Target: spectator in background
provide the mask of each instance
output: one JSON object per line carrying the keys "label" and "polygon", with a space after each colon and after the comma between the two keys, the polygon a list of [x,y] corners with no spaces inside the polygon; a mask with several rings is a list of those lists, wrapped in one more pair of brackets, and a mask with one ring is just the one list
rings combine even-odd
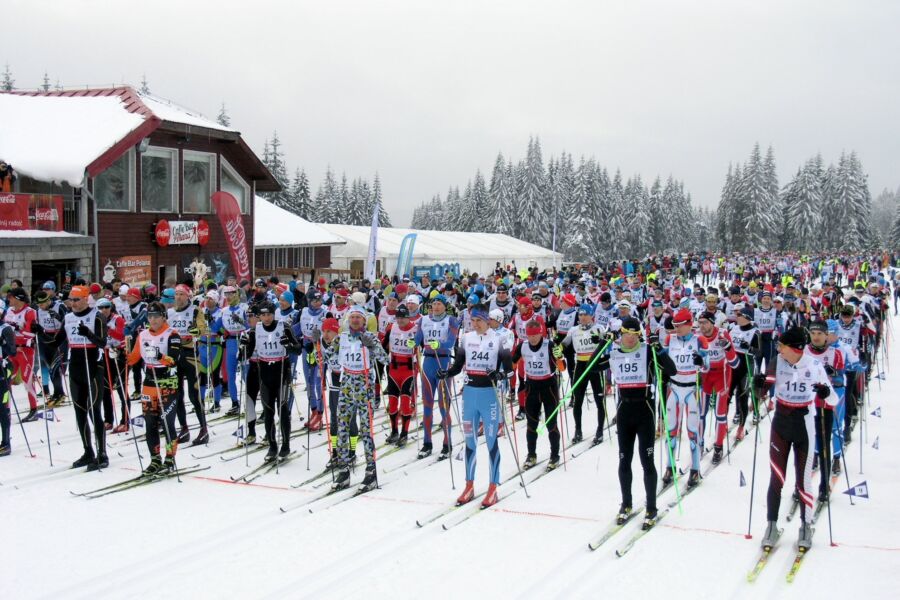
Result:
{"label": "spectator in background", "polygon": [[13,185],[17,177],[11,165],[10,165],[4,161],[0,161],[0,192],[9,193],[13,192]]}

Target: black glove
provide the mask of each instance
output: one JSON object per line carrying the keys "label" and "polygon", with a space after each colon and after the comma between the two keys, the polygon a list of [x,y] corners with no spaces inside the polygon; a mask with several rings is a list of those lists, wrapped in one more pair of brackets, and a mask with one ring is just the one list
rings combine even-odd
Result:
{"label": "black glove", "polygon": [[704,363],[703,358],[703,357],[696,353],[694,353],[693,358],[693,363],[695,366],[702,367]]}
{"label": "black glove", "polygon": [[593,332],[591,335],[591,342],[595,344],[599,344],[601,340],[601,335],[597,332]]}
{"label": "black glove", "polygon": [[737,347],[741,350],[745,352],[749,350],[750,348],[750,344],[748,341],[744,340],[739,340],[741,341],[737,342]]}
{"label": "black glove", "polygon": [[314,344],[311,342],[305,342],[303,345],[303,350],[308,353],[310,353],[314,352]]}
{"label": "black glove", "polygon": [[280,340],[281,344],[285,347],[287,347],[291,346],[291,340],[287,333],[282,333]]}
{"label": "black glove", "polygon": [[40,335],[44,333],[44,329],[39,323],[35,322],[31,324],[31,331],[37,335]]}
{"label": "black glove", "polygon": [[758,388],[765,388],[767,384],[766,375],[761,373],[755,375],[753,379],[754,385]]}
{"label": "black glove", "polygon": [[719,338],[717,341],[717,345],[726,352],[730,349],[732,345],[730,341],[728,339],[724,338]]}
{"label": "black glove", "polygon": [[831,391],[828,385],[820,383],[817,383],[812,386],[815,390],[818,398],[823,400],[830,395]]}
{"label": "black glove", "polygon": [[498,383],[504,380],[506,377],[504,373],[496,370],[492,370],[487,373],[487,376],[493,381]]}
{"label": "black glove", "polygon": [[447,378],[448,376],[448,371],[444,369],[438,369],[435,374],[437,379],[442,380]]}
{"label": "black glove", "polygon": [[250,335],[248,331],[243,331],[239,336],[239,345],[243,347],[245,347],[249,345]]}
{"label": "black glove", "polygon": [[82,336],[87,337],[93,336],[94,332],[89,327],[84,324],[84,322],[80,321],[77,328],[77,332]]}
{"label": "black glove", "polygon": [[648,344],[656,348],[659,347],[659,337],[658,333],[653,333],[649,335],[648,340]]}
{"label": "black glove", "polygon": [[833,366],[829,365],[825,365],[824,369],[825,369],[826,374],[830,377],[834,377],[837,373],[837,372]]}
{"label": "black glove", "polygon": [[377,338],[371,334],[365,333],[360,336],[361,341],[363,346],[370,349],[375,347],[377,344]]}
{"label": "black glove", "polygon": [[615,339],[616,335],[614,332],[610,331],[605,334],[604,339],[607,343],[611,342]]}

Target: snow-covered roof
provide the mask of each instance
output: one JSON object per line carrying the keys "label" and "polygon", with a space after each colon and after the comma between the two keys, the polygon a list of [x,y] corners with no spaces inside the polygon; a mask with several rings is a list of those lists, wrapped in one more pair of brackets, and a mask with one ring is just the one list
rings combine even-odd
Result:
{"label": "snow-covered roof", "polygon": [[230,127],[226,127],[213,120],[207,118],[198,112],[188,109],[168,100],[155,96],[151,94],[139,93],[141,101],[158,117],[164,121],[236,133],[239,131]]}
{"label": "snow-covered roof", "polygon": [[321,226],[306,220],[256,195],[254,205],[254,246],[261,248],[290,246],[333,245],[346,244],[345,239],[333,234]]}
{"label": "snow-covered roof", "polygon": [[86,240],[90,239],[89,237],[62,231],[27,230],[0,230],[0,239],[8,238],[24,239],[47,238],[82,238]]}
{"label": "snow-covered roof", "polygon": [[0,115],[3,121],[0,136],[0,159],[9,162],[18,173],[42,181],[66,182],[74,186],[81,186],[87,166],[144,123],[145,116],[127,111],[120,96],[71,97],[53,96],[29,96],[14,94],[0,94]]}
{"label": "snow-covered roof", "polygon": [[[410,233],[417,233],[414,251],[416,262],[456,262],[467,258],[480,259],[487,257],[518,259],[554,258],[551,250],[502,234],[470,232],[440,231],[381,227],[378,231],[377,253],[379,257],[398,257],[403,238]],[[335,224],[321,224],[322,227],[346,240],[348,245],[336,253],[345,256],[366,256],[370,233],[370,227]]]}

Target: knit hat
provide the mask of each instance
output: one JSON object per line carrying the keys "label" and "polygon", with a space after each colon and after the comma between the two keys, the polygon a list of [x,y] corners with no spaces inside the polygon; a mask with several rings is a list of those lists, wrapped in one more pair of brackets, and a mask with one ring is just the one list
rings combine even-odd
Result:
{"label": "knit hat", "polygon": [[635,334],[640,333],[641,327],[640,322],[636,318],[632,317],[625,317],[621,322],[620,331],[624,333],[630,333]]}
{"label": "knit hat", "polygon": [[570,293],[566,293],[561,298],[561,302],[565,302],[567,304],[571,307],[577,306],[577,301],[574,295]]}
{"label": "knit hat", "polygon": [[502,323],[505,319],[505,313],[501,309],[497,308],[490,311],[489,318],[498,322],[498,323]]}
{"label": "knit hat", "polygon": [[809,332],[817,331],[823,333],[828,333],[828,326],[826,322],[822,321],[812,321],[808,326]]}
{"label": "knit hat", "polygon": [[783,334],[778,341],[782,344],[798,351],[802,351],[805,346],[808,342],[808,335],[805,329],[798,326],[792,327]]}
{"label": "knit hat", "polygon": [[395,312],[395,316],[397,319],[402,318],[409,318],[410,314],[408,309],[405,304],[400,304],[397,308]]}
{"label": "knit hat", "polygon": [[339,321],[335,318],[328,318],[323,320],[322,325],[322,331],[331,331],[337,333],[339,330]]}
{"label": "knit hat", "polygon": [[840,325],[838,321],[830,318],[827,322],[827,328],[829,333],[837,333]]}
{"label": "knit hat", "polygon": [[693,319],[691,312],[687,309],[679,309],[674,315],[672,319],[673,325],[679,325],[688,324],[692,323]]}
{"label": "knit hat", "polygon": [[594,316],[594,306],[588,303],[584,303],[579,307],[578,312],[578,316],[583,315]]}
{"label": "knit hat", "polygon": [[289,304],[293,304],[294,300],[294,296],[292,292],[288,291],[286,291],[281,294],[281,298],[280,299],[285,301],[289,303]]}
{"label": "knit hat", "polygon": [[358,305],[355,305],[350,307],[348,311],[348,315],[356,314],[360,314],[364,317],[366,316],[366,312],[364,308],[363,307]]}
{"label": "knit hat", "polygon": [[744,306],[737,314],[737,316],[741,316],[749,320],[749,321],[753,321],[755,314],[754,309],[749,306]]}

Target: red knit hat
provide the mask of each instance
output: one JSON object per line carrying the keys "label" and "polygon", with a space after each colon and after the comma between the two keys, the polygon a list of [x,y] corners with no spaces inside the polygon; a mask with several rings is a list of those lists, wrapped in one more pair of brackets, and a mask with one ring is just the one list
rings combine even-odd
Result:
{"label": "red knit hat", "polygon": [[339,330],[339,321],[335,318],[328,318],[323,320],[322,325],[322,331],[331,331],[337,333]]}
{"label": "red knit hat", "polygon": [[677,326],[679,325],[688,324],[693,322],[693,317],[691,312],[687,309],[679,309],[674,315],[672,319],[672,323]]}

